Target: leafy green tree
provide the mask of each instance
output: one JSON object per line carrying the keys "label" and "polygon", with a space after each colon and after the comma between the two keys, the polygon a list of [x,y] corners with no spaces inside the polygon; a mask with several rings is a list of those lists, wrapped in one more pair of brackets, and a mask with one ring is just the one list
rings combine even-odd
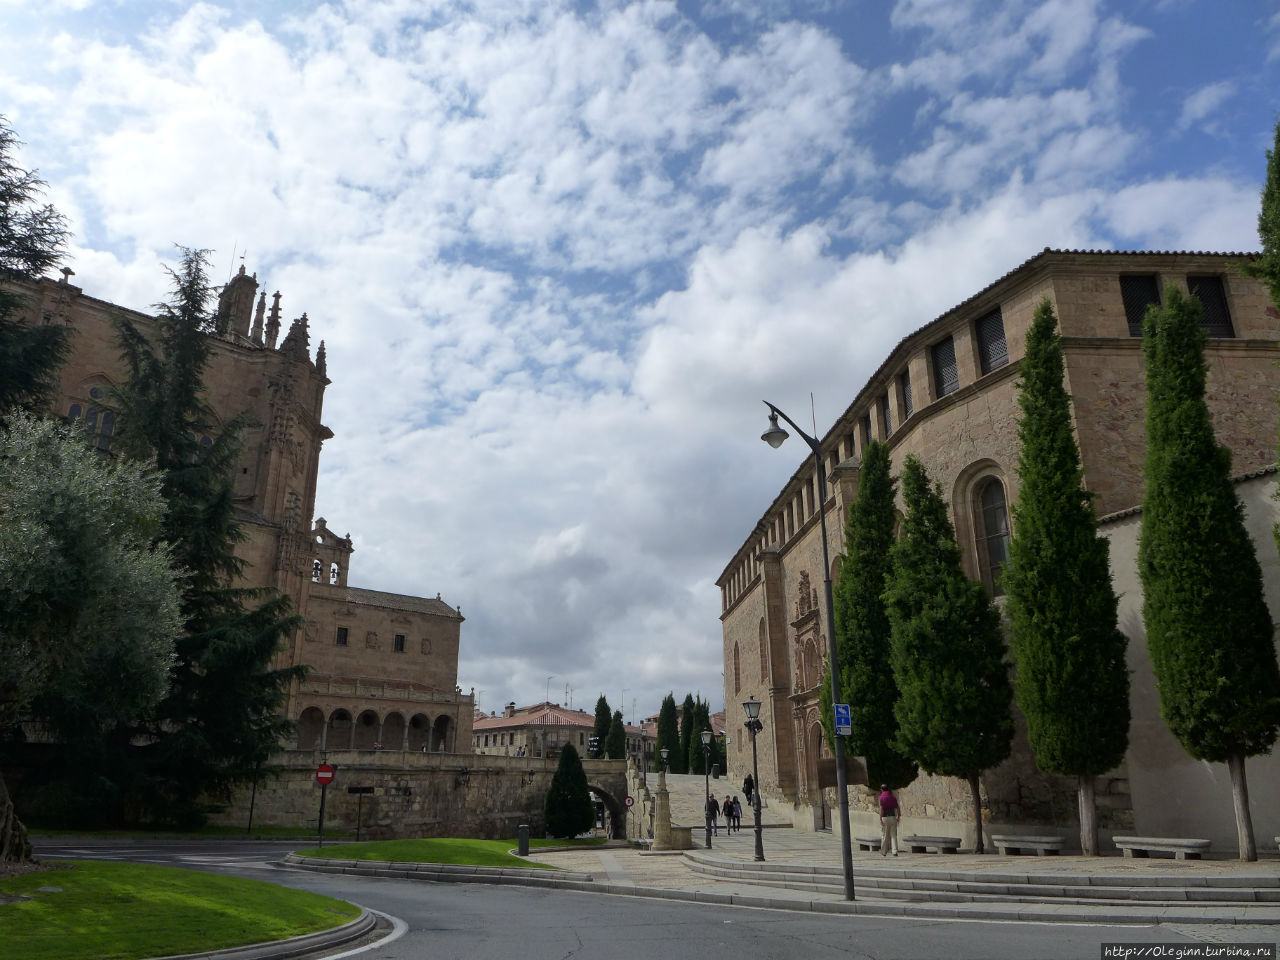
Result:
{"label": "leafy green tree", "polygon": [[[203,793],[219,793],[259,775],[261,765],[293,728],[280,713],[290,682],[305,675],[305,667],[271,668],[284,640],[300,623],[287,596],[270,589],[236,586],[244,562],[233,551],[244,535],[233,513],[233,478],[246,418],[237,416],[218,429],[203,397],[202,377],[210,356],[212,321],[206,251],[183,249],[180,269],[169,271],[173,284],[172,299],[158,305],[157,333],[149,340],[123,315],[115,320],[128,380],[115,394],[120,417],[116,448],[123,455],[154,462],[163,476],[162,491],[168,507],[162,539],[172,544],[175,556],[186,572],[182,607],[184,628],[177,641],[177,661],[169,693],[146,723],[130,733],[145,742],[146,791],[160,815],[199,820],[197,801]],[[202,445],[200,436],[212,437],[212,445]]]}
{"label": "leafy green tree", "polygon": [[[845,558],[832,594],[841,691],[851,710],[852,734],[844,739],[847,754],[866,757],[870,784],[885,783],[895,789],[908,785],[917,775],[917,764],[894,748],[898,727],[893,708],[899,696],[890,658],[891,629],[884,599],[895,529],[895,484],[892,477],[888,445],[875,440],[866,448],[861,465],[857,498],[850,507],[845,530]],[[825,674],[820,696],[823,723],[830,748],[835,749],[830,674]]]}
{"label": "leafy green tree", "polygon": [[[692,694],[686,694],[680,710],[680,752],[672,757],[671,772],[684,774],[699,771],[695,771],[691,764],[691,741],[696,737],[696,703]],[[675,763],[678,755],[679,764]]]}
{"label": "leafy green tree", "polygon": [[46,411],[56,384],[56,374],[69,352],[67,328],[59,323],[24,323],[18,318],[26,299],[6,285],[12,281],[37,279],[59,263],[69,235],[65,218],[50,205],[40,203],[46,184],[33,172],[18,165],[15,155],[20,141],[5,119],[0,115],[0,421],[14,409]]}
{"label": "leafy green tree", "polygon": [[622,712],[616,710],[612,718],[608,734],[605,743],[605,753],[608,759],[624,759],[626,755],[626,735]]}
{"label": "leafy green tree", "polygon": [[902,481],[906,513],[900,538],[891,552],[892,568],[885,596],[891,625],[891,662],[900,694],[894,711],[899,728],[895,747],[929,773],[964,778],[971,788],[977,853],[984,852],[980,787],[980,775],[1009,756],[1014,728],[1010,710],[1012,694],[998,616],[982,585],[965,577],[960,568],[960,553],[940,490],[928,478],[919,460],[909,454],[904,463]]}
{"label": "leafy green tree", "polygon": [[591,829],[595,822],[595,808],[591,799],[587,779],[579,756],[572,744],[566,744],[561,750],[559,762],[544,803],[544,810],[547,834],[556,838],[572,838]]}
{"label": "leafy green tree", "polygon": [[1242,272],[1266,282],[1273,303],[1280,307],[1280,123],[1276,123],[1273,148],[1267,152],[1267,166],[1258,219],[1258,231],[1263,254],[1255,261],[1242,265]]}
{"label": "leafy green tree", "polygon": [[677,717],[677,711],[673,693],[669,693],[662,701],[657,724],[655,758],[657,764],[661,765],[661,750],[665,748],[669,750],[669,763],[678,756],[680,745],[679,725]]}
{"label": "leafy green tree", "polygon": [[1018,703],[1027,720],[1030,744],[1041,771],[1076,776],[1081,846],[1087,856],[1099,853],[1094,778],[1120,764],[1127,750],[1129,722],[1129,676],[1125,655],[1127,639],[1117,626],[1117,599],[1111,584],[1108,540],[1098,535],[1091,494],[1084,489],[1079,453],[1073,433],[1069,397],[1065,389],[1062,349],[1052,305],[1045,298],[1036,309],[1021,367],[1018,476],[1021,482],[1008,563],[1001,578],[1010,622],[1010,645],[1016,667],[1014,685]]}
{"label": "leafy green tree", "polygon": [[1172,732],[1192,758],[1228,764],[1231,780],[1241,860],[1258,859],[1246,786],[1245,758],[1269,752],[1280,730],[1280,674],[1274,646],[1274,626],[1264,600],[1261,571],[1244,520],[1244,509],[1230,481],[1230,452],[1215,439],[1204,399],[1207,369],[1203,354],[1205,342],[1200,302],[1171,286],[1165,289],[1165,306],[1150,308],[1144,320],[1147,445],[1139,565],[1144,594],[1143,616],[1163,717]]}
{"label": "leafy green tree", "polygon": [[607,742],[612,722],[612,712],[605,696],[601,694],[598,699],[595,708],[594,723],[588,750],[588,758],[597,759],[606,756]]}
{"label": "leafy green tree", "polygon": [[[93,735],[146,714],[166,692],[173,655],[173,639],[179,628],[179,578],[166,545],[157,542],[165,510],[158,476],[141,464],[108,460],[89,448],[77,430],[17,413],[0,430],[0,729],[11,729],[24,718],[43,721],[62,734],[64,720]],[[0,860],[27,860],[32,852],[0,778]]]}

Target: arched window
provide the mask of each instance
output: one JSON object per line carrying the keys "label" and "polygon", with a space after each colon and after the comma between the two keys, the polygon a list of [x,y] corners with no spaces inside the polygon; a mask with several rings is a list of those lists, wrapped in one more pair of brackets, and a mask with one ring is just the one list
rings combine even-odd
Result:
{"label": "arched window", "polygon": [[975,528],[979,556],[983,569],[983,576],[994,596],[1001,596],[1003,591],[1000,585],[1001,574],[1009,558],[1010,527],[1004,486],[998,477],[989,477],[981,481],[976,490],[975,516],[977,521]]}
{"label": "arched window", "polygon": [[734,688],[735,695],[741,690],[740,656],[739,645],[735,642],[733,649],[733,666]]}

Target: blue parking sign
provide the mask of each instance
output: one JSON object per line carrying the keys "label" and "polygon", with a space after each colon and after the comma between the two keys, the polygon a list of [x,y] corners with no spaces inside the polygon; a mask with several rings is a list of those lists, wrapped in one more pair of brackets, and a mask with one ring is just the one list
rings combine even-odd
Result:
{"label": "blue parking sign", "polygon": [[852,732],[850,706],[847,704],[834,704],[834,717],[836,730],[836,734],[840,736],[850,736]]}

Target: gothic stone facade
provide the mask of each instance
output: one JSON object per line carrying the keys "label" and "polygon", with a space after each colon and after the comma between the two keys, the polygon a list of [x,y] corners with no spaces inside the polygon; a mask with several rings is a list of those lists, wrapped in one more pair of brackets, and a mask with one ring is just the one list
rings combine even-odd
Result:
{"label": "gothic stone facade", "polygon": [[[1140,319],[1145,307],[1169,283],[1201,296],[1210,328],[1208,401],[1218,439],[1232,450],[1234,473],[1254,476],[1242,487],[1274,610],[1280,603],[1275,545],[1270,535],[1276,434],[1280,319],[1261,285],[1232,268],[1246,255],[1045,251],[901,341],[822,438],[823,467],[830,479],[828,502],[819,506],[812,457],[806,459],[762,515],[720,576],[727,726],[742,731],[742,701],[753,695],[764,703],[758,747],[761,785],[771,801],[792,804],[797,827],[830,828],[834,791],[819,786],[818,761],[829,756],[818,718],[818,693],[827,648],[819,519],[825,517],[832,555],[831,579],[838,577],[845,517],[857,491],[859,458],[871,437],[888,441],[896,471],[907,454],[915,454],[948,497],[967,572],[999,597],[997,577],[1009,534],[1008,507],[1017,499],[1017,377],[1034,308],[1047,296],[1060,319],[1068,384],[1086,481],[1113,546],[1112,561],[1134,677],[1130,752],[1123,766],[1098,782],[1103,827],[1115,832],[1212,837],[1225,846],[1235,842],[1227,771],[1191,761],[1162,726],[1142,630],[1134,557],[1137,523],[1132,514],[1142,500],[1145,414]],[[995,825],[1068,825],[1075,821],[1072,783],[1037,773],[1021,728],[1012,758],[983,778],[985,817]],[[957,781],[923,776],[902,792],[907,832],[969,834],[968,787]],[[1253,796],[1271,796],[1280,786],[1280,765],[1273,756],[1249,761]],[[872,800],[865,790],[850,792],[854,831],[874,825]],[[751,768],[750,744],[738,736],[729,754],[730,771],[739,779]],[[1254,804],[1258,836],[1280,832],[1280,809]],[[1172,789],[1183,799],[1169,804]]]}
{"label": "gothic stone facade", "polygon": [[[353,542],[330,532],[322,517],[312,525],[320,449],[333,434],[321,420],[327,378],[324,342],[311,357],[307,314],[291,321],[283,339],[279,291],[270,303],[243,267],[221,292],[210,361],[204,377],[204,394],[218,425],[244,412],[251,420],[235,475],[235,506],[246,537],[236,552],[246,561],[244,584],[273,587],[290,596],[306,623],[277,658],[280,665],[308,664],[311,677],[289,690],[285,715],[297,722],[301,748],[374,748],[469,752],[473,701],[456,686],[461,613],[442,601],[354,588],[346,584]],[[61,281],[42,280],[27,287],[26,322],[63,324],[70,330],[71,356],[63,368],[54,412],[85,421],[107,449],[116,423],[109,407],[109,392],[124,377],[112,316],[125,315],[146,335],[155,329],[154,318],[85,295],[65,274]]]}

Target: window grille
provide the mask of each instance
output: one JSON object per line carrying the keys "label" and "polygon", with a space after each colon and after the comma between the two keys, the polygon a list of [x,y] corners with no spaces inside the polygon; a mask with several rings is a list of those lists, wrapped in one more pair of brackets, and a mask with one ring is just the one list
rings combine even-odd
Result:
{"label": "window grille", "polygon": [[984,375],[1008,364],[1008,353],[1001,311],[998,307],[976,321],[975,327],[977,336],[981,371]]}
{"label": "window grille", "polygon": [[336,634],[336,644],[339,645],[344,646],[348,645],[348,628],[344,627],[338,627]]}
{"label": "window grille", "polygon": [[394,652],[401,653],[405,652],[405,635],[397,635],[394,636],[393,646]]}
{"label": "window grille", "polygon": [[1231,338],[1235,336],[1229,313],[1222,278],[1218,276],[1188,276],[1187,281],[1189,292],[1200,299],[1204,314],[1202,324],[1208,337],[1215,338]]}
{"label": "window grille", "polygon": [[1155,274],[1149,275],[1124,275],[1120,276],[1121,293],[1130,336],[1141,337],[1143,332],[1142,325],[1147,308],[1151,305],[1160,305],[1158,278]]}
{"label": "window grille", "polygon": [[937,394],[939,398],[957,390],[959,386],[956,360],[953,338],[948,338],[932,347],[932,356]]}
{"label": "window grille", "polygon": [[913,414],[913,399],[911,389],[911,381],[909,371],[904,371],[899,376],[899,388],[904,414],[904,418],[910,418]]}

